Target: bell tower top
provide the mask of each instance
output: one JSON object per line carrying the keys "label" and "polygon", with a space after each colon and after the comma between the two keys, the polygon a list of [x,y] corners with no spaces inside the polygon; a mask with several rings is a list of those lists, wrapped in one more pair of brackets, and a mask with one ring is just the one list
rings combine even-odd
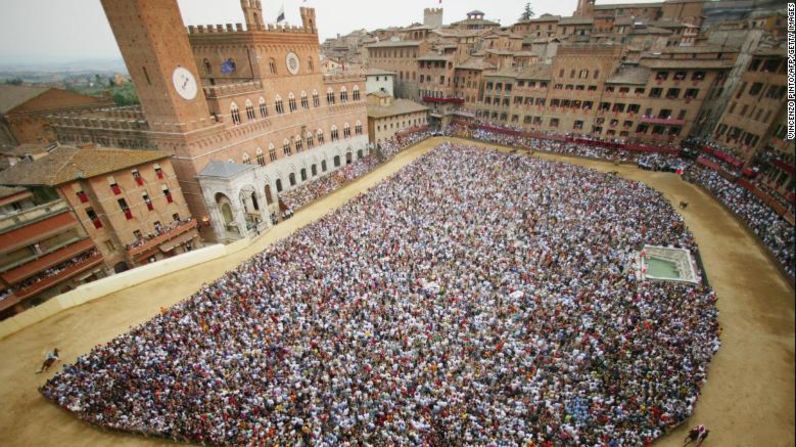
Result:
{"label": "bell tower top", "polygon": [[578,5],[576,10],[573,16],[580,17],[594,17],[594,10],[595,0],[578,0]]}
{"label": "bell tower top", "polygon": [[262,16],[262,6],[260,0],[241,0],[241,5],[244,15],[246,24],[248,30],[259,30],[265,28]]}
{"label": "bell tower top", "polygon": [[211,123],[209,110],[200,82],[194,57],[176,0],[100,0],[105,12],[142,105],[144,115],[152,128],[196,128],[198,123]]}

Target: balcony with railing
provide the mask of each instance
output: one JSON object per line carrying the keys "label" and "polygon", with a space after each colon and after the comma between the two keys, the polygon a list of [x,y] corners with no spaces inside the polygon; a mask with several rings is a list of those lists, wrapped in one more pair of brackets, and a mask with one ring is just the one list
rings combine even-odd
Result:
{"label": "balcony with railing", "polygon": [[17,212],[0,216],[0,233],[12,230],[15,228],[23,226],[53,215],[61,213],[69,209],[67,202],[61,199],[50,202],[30,208],[24,209]]}
{"label": "balcony with railing", "polygon": [[138,240],[127,247],[127,252],[129,256],[134,257],[152,250],[167,242],[193,230],[197,228],[199,223],[194,219],[181,221],[162,230],[152,237]]}
{"label": "balcony with railing", "polygon": [[9,284],[16,284],[23,281],[27,278],[35,275],[40,272],[66,261],[87,251],[94,249],[95,245],[91,239],[83,239],[83,240],[61,247],[51,252],[23,263],[0,274],[3,280]]}
{"label": "balcony with railing", "polygon": [[641,116],[640,121],[644,123],[660,125],[676,125],[681,126],[685,125],[686,121],[682,119],[676,119],[671,117],[667,118],[663,118],[651,116]]}
{"label": "balcony with railing", "polygon": [[40,276],[27,281],[13,293],[19,301],[38,294],[52,287],[101,264],[103,260],[102,254],[95,250],[81,255],[63,264]]}
{"label": "balcony with railing", "polygon": [[443,97],[423,96],[423,102],[440,103],[451,103],[460,105],[464,103],[464,98],[454,97]]}
{"label": "balcony with railing", "polygon": [[74,216],[68,210],[64,210],[58,214],[46,216],[37,221],[23,225],[19,225],[0,233],[0,249],[4,252],[9,252],[16,249],[67,231],[79,225]]}

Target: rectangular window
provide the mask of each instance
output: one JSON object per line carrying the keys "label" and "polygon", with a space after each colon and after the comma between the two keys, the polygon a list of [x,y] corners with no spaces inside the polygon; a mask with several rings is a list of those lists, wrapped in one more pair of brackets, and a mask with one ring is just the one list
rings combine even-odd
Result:
{"label": "rectangular window", "polygon": [[164,185],[162,188],[163,193],[168,203],[173,203],[173,197],[169,189]]}
{"label": "rectangular window", "polygon": [[117,202],[119,205],[127,220],[129,220],[133,219],[133,215],[125,199],[121,198],[123,199],[118,199]]}
{"label": "rectangular window", "polygon": [[121,194],[121,190],[114,177],[110,176],[107,179],[109,183],[111,189],[115,196]]}
{"label": "rectangular window", "polygon": [[88,195],[81,189],[76,192],[76,194],[78,198],[81,203],[87,203],[89,200]]}
{"label": "rectangular window", "polygon": [[154,207],[152,202],[148,194],[149,193],[143,193],[143,199],[147,207],[150,211],[154,210]]}
{"label": "rectangular window", "polygon": [[163,179],[164,177],[164,173],[159,164],[155,164],[154,167],[154,169],[158,179]]}
{"label": "rectangular window", "polygon": [[93,209],[91,208],[87,208],[86,211],[87,216],[92,222],[92,223],[96,229],[99,229],[103,227],[103,225],[100,219]]}
{"label": "rectangular window", "polygon": [[748,94],[751,96],[757,95],[763,88],[763,83],[757,82],[750,87]]}
{"label": "rectangular window", "polygon": [[131,171],[134,179],[139,186],[143,186],[144,182],[144,181],[138,169],[134,169]]}

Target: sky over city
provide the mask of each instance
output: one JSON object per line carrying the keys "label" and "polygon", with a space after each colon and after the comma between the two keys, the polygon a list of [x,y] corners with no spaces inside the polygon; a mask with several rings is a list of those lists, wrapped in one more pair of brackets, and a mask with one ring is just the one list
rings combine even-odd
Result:
{"label": "sky over city", "polygon": [[[0,19],[0,62],[37,62],[41,60],[63,61],[100,58],[119,58],[119,52],[99,0],[2,0]],[[284,5],[288,24],[300,24],[299,7],[304,6],[315,7],[321,42],[326,38],[363,28],[370,29],[391,26],[402,26],[422,21],[423,8],[443,6],[445,23],[463,19],[468,11],[478,9],[486,13],[486,18],[498,21],[505,25],[515,22],[524,8],[526,0],[420,0],[295,0],[275,1],[263,0],[264,16],[269,23],[275,21],[280,8]],[[179,0],[185,24],[237,23],[243,21],[239,0]],[[532,8],[537,15],[544,13],[570,15],[576,7],[577,0],[532,0]],[[597,2],[599,3],[627,3],[627,0]],[[636,3],[647,0],[632,0]]]}

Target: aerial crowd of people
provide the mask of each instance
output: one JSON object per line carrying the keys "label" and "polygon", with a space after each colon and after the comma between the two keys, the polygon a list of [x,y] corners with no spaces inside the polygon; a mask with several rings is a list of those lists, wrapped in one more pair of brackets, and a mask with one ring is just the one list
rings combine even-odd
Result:
{"label": "aerial crowd of people", "polygon": [[796,260],[796,248],[794,248],[794,227],[771,208],[763,203],[748,190],[737,184],[730,182],[713,170],[701,168],[694,168],[687,171],[685,177],[690,182],[701,185],[708,190],[746,224],[753,231],[780,263],[785,272],[793,278],[796,274],[794,264]]}
{"label": "aerial crowd of people", "polygon": [[[532,151],[538,151],[618,162],[632,162],[645,169],[656,170],[677,170],[685,174],[683,179],[701,186],[711,192],[714,197],[735,213],[757,236],[778,261],[785,272],[792,278],[796,277],[794,266],[794,245],[796,245],[796,228],[745,188],[722,177],[715,171],[674,154],[654,153],[644,154],[552,139],[542,139],[483,129],[470,129],[463,126],[451,126],[446,133],[455,136],[460,136],[490,143],[522,148]],[[702,156],[734,175],[741,176],[740,171],[726,162],[707,153]],[[688,139],[690,145],[706,145],[705,139]]]}
{"label": "aerial crowd of people", "polygon": [[716,296],[705,284],[638,281],[636,257],[645,244],[681,247],[698,252],[691,233],[661,194],[639,183],[563,163],[445,143],[332,213],[279,242],[160,315],[84,355],[46,382],[40,393],[82,419],[100,426],[214,445],[362,445],[645,446],[689,417],[706,377],[706,367],[719,346]]}
{"label": "aerial crowd of people", "polygon": [[369,154],[333,172],[313,181],[306,183],[286,192],[280,194],[280,198],[287,209],[295,211],[312,202],[338,189],[342,186],[372,171],[379,164],[373,154]]}

